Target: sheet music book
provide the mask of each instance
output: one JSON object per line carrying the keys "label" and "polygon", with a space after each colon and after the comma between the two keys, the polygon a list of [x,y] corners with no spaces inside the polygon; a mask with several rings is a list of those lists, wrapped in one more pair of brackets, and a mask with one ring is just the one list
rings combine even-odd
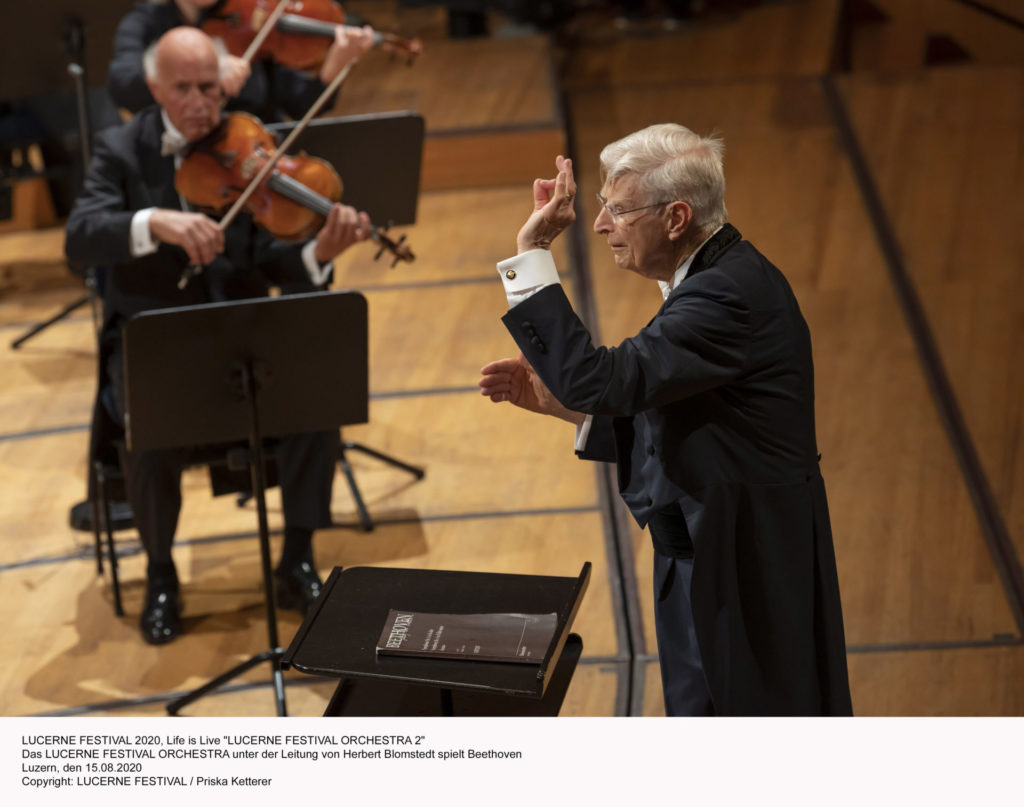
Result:
{"label": "sheet music book", "polygon": [[377,643],[376,652],[381,655],[388,655],[541,664],[557,625],[557,613],[536,614],[510,613],[443,614],[391,609]]}

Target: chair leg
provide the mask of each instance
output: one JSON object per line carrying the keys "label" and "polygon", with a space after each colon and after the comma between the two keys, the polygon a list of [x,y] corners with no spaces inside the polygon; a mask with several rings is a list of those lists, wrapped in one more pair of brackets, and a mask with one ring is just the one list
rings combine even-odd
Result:
{"label": "chair leg", "polygon": [[[96,465],[97,497],[102,506],[103,514],[103,522],[106,533],[107,549],[111,570],[111,577],[115,615],[123,616],[124,612],[122,603],[119,580],[118,563],[113,533],[113,522],[110,504],[106,489],[106,476],[101,464],[97,461]],[[98,541],[98,521],[96,528]]]}
{"label": "chair leg", "polygon": [[93,529],[95,557],[97,568],[97,574],[103,576],[103,550],[100,523],[101,525],[101,511],[100,502],[97,494],[98,490],[98,483],[94,477],[94,482],[93,486],[94,496],[90,503],[92,512],[92,525]]}

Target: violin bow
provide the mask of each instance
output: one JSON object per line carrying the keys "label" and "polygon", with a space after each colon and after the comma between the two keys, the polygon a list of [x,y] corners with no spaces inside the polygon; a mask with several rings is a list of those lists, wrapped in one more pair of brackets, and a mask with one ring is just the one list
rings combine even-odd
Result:
{"label": "violin bow", "polygon": [[266,20],[244,53],[241,58],[250,63],[253,57],[262,45],[268,36],[274,29],[278,21],[283,15],[286,9],[289,0],[279,0],[278,4]]}

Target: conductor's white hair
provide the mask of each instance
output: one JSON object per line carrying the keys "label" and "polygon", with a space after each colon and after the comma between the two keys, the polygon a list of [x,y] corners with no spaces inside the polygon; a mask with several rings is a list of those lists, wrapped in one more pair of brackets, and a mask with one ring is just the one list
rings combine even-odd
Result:
{"label": "conductor's white hair", "polygon": [[665,123],[649,126],[608,145],[601,151],[600,160],[602,183],[615,180],[629,173],[637,177],[640,190],[646,195],[649,203],[673,200],[685,201],[692,208],[694,225],[701,232],[708,233],[727,222],[728,216],[724,201],[725,183],[723,167],[724,142],[715,135],[704,137],[679,124]]}

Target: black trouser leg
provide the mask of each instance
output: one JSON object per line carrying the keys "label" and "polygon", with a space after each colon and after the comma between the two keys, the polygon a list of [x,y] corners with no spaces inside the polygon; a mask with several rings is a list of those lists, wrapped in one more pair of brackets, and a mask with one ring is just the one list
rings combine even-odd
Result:
{"label": "black trouser leg", "polygon": [[182,458],[180,452],[171,450],[165,451],[133,452],[121,450],[121,460],[128,500],[133,510],[136,525],[151,567],[164,568],[173,563],[171,551],[182,502],[181,489]]}
{"label": "black trouser leg", "polygon": [[278,450],[278,475],[281,492],[285,526],[303,528],[311,531],[330,526],[332,522],[330,509],[335,467],[340,451],[340,434],[337,430],[281,437]]}
{"label": "black trouser leg", "polygon": [[654,556],[655,622],[666,712],[666,716],[714,716],[714,709],[701,660],[690,599],[693,559],[669,558],[655,551]]}

